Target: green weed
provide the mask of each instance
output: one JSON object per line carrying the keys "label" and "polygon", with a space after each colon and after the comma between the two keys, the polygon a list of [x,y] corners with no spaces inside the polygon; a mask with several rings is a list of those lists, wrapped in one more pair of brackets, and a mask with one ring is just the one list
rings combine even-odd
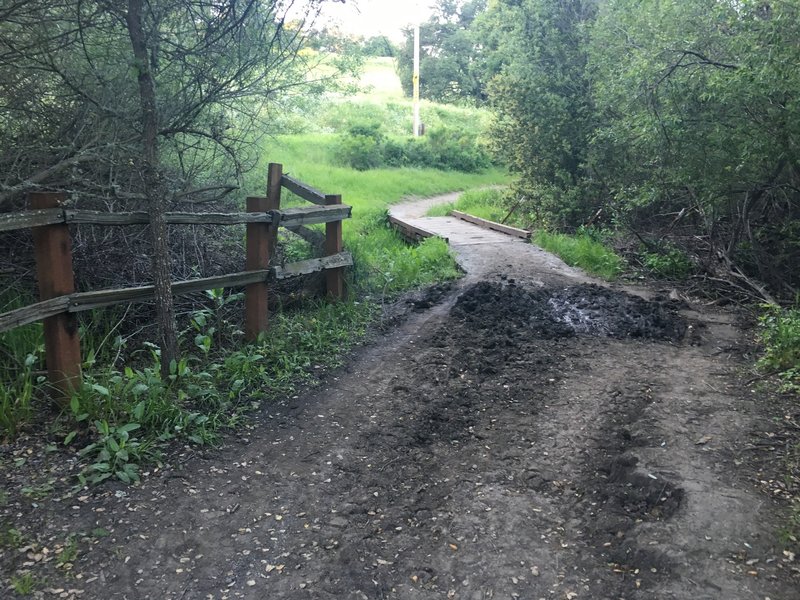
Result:
{"label": "green weed", "polygon": [[77,559],[79,550],[77,538],[75,535],[70,535],[61,549],[57,554],[56,559],[57,565],[63,568],[67,567]]}
{"label": "green weed", "polygon": [[235,298],[215,290],[213,307],[192,314],[190,337],[199,356],[187,356],[172,364],[169,376],[162,380],[155,350],[151,354],[149,364],[137,369],[126,367],[121,372],[113,370],[86,374],[84,385],[71,398],[65,418],[71,430],[64,438],[64,444],[91,441],[78,452],[84,464],[79,479],[81,484],[93,485],[114,477],[126,483],[137,483],[142,465],[158,461],[158,445],[176,437],[200,445],[217,442],[220,429],[236,426],[244,413],[258,406],[260,401],[293,392],[298,384],[312,380],[315,373],[338,364],[347,349],[363,335],[373,312],[372,304],[356,302],[331,303],[319,301],[298,312],[273,314],[270,330],[254,343],[232,350],[229,343],[217,345],[220,329],[225,339],[230,333],[231,324],[217,316]]}
{"label": "green weed", "polygon": [[47,482],[36,485],[21,487],[21,494],[33,500],[41,500],[48,497],[52,493],[54,489],[52,481],[51,482]]}
{"label": "green weed", "polygon": [[30,572],[26,572],[21,574],[12,576],[10,579],[11,587],[15,594],[22,596],[30,595],[36,590],[40,583],[38,579]]}
{"label": "green weed", "polygon": [[623,260],[606,246],[595,239],[587,232],[580,232],[573,236],[540,230],[534,235],[533,242],[544,249],[557,255],[569,265],[581,268],[588,272],[608,280],[612,280],[618,276],[623,267]]}
{"label": "green weed", "polygon": [[26,544],[26,539],[22,532],[15,528],[4,525],[0,529],[0,548],[5,548],[18,549],[22,547]]}

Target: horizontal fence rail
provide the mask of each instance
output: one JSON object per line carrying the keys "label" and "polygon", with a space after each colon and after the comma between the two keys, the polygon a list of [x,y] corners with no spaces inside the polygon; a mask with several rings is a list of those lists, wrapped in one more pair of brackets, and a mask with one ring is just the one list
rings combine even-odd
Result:
{"label": "horizontal fence rail", "polygon": [[[274,222],[289,228],[304,225],[324,223],[349,218],[351,214],[351,207],[345,205],[335,206],[302,207],[286,209],[281,211],[243,213],[202,213],[172,212],[164,214],[167,224],[182,225],[232,225],[254,223],[270,224]],[[112,213],[86,210],[75,210],[56,208],[0,215],[0,232],[10,231],[57,224],[87,224],[113,226],[121,226],[149,224],[150,218],[147,212]]]}
{"label": "horizontal fence rail", "polygon": [[[245,271],[205,278],[174,282],[172,286],[173,295],[177,296],[218,288],[245,286],[245,331],[247,339],[252,340],[268,328],[267,300],[268,282],[325,271],[328,296],[340,300],[344,294],[344,268],[354,265],[352,256],[342,248],[342,220],[351,217],[352,207],[341,203],[341,196],[324,194],[304,183],[282,174],[282,164],[270,163],[268,172],[267,197],[247,198],[247,212],[231,213],[202,213],[174,212],[166,213],[166,223],[174,225],[247,225]],[[63,208],[64,194],[31,193],[31,210],[0,215],[0,232],[28,229],[33,231],[41,302],[0,314],[0,333],[38,321],[44,321],[46,359],[50,381],[67,394],[80,380],[80,351],[74,313],[120,304],[148,301],[155,297],[153,285],[75,293],[72,266],[70,226],[83,224],[109,226],[146,225],[151,221],[147,212],[123,212],[119,213]],[[270,255],[274,253],[279,225],[289,229],[324,251],[324,256],[270,268]],[[280,210],[281,187],[316,205]],[[325,235],[306,226],[325,223]]]}
{"label": "horizontal fence rail", "polygon": [[283,175],[281,179],[281,184],[284,188],[305,200],[320,205],[326,205],[326,195],[312,187],[307,185],[287,175]]}

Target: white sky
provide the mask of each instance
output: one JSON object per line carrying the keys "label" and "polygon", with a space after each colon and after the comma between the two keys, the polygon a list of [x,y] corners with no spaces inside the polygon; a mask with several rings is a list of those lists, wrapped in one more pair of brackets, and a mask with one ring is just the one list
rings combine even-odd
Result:
{"label": "white sky", "polygon": [[336,2],[325,2],[323,13],[318,22],[317,27],[336,25],[345,32],[360,35],[367,37],[378,35],[383,35],[395,40],[401,39],[401,30],[406,26],[414,22],[415,17],[421,21],[426,19],[430,14],[430,8],[431,0],[348,0],[343,4]]}

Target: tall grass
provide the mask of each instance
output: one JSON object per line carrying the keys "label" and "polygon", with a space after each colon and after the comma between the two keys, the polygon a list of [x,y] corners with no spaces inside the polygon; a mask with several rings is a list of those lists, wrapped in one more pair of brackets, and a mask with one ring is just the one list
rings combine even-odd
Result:
{"label": "tall grass", "polygon": [[[34,412],[33,407],[36,371],[41,368],[44,349],[42,327],[42,323],[33,323],[0,334],[0,411],[0,437],[5,436],[13,438],[21,427],[30,420]],[[16,309],[32,303],[33,299],[23,292],[13,287],[6,287],[0,293],[0,313]]]}
{"label": "tall grass", "polygon": [[431,208],[428,212],[427,216],[446,216],[453,210],[458,210],[482,218],[497,222],[500,222],[509,214],[504,205],[504,197],[505,193],[503,189],[493,188],[491,189],[473,189],[461,194],[456,202],[438,205]]}
{"label": "tall grass", "polygon": [[557,255],[568,265],[578,267],[590,273],[608,280],[613,280],[620,274],[623,268],[623,260],[609,248],[595,239],[587,232],[579,232],[575,235],[568,235],[540,230],[534,235],[533,242],[544,249]]}

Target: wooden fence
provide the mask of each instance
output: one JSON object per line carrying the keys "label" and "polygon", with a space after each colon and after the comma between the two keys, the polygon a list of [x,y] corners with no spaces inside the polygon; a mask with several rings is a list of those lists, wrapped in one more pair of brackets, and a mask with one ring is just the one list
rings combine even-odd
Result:
{"label": "wooden fence", "polygon": [[[327,294],[335,300],[344,296],[344,268],[353,264],[351,255],[342,248],[342,220],[351,217],[351,207],[343,204],[340,195],[326,195],[303,183],[283,174],[282,165],[271,163],[268,170],[267,197],[247,197],[246,213],[167,213],[166,220],[169,224],[246,225],[245,271],[219,276],[172,283],[173,295],[181,295],[215,288],[245,286],[245,336],[252,341],[268,327],[268,280],[326,271]],[[49,381],[64,392],[75,388],[81,378],[81,357],[75,313],[112,305],[150,300],[154,295],[154,286],[112,289],[79,293],[75,291],[69,226],[80,224],[119,226],[150,223],[146,212],[116,213],[63,208],[65,193],[29,193],[30,210],[0,215],[0,232],[32,228],[40,302],[0,314],[0,333],[37,321],[43,320],[46,362]],[[323,235],[305,226],[326,223],[323,257],[270,268],[269,263],[277,241],[277,228],[283,226],[309,240],[322,241]],[[316,206],[280,209],[281,188],[286,189]]]}

